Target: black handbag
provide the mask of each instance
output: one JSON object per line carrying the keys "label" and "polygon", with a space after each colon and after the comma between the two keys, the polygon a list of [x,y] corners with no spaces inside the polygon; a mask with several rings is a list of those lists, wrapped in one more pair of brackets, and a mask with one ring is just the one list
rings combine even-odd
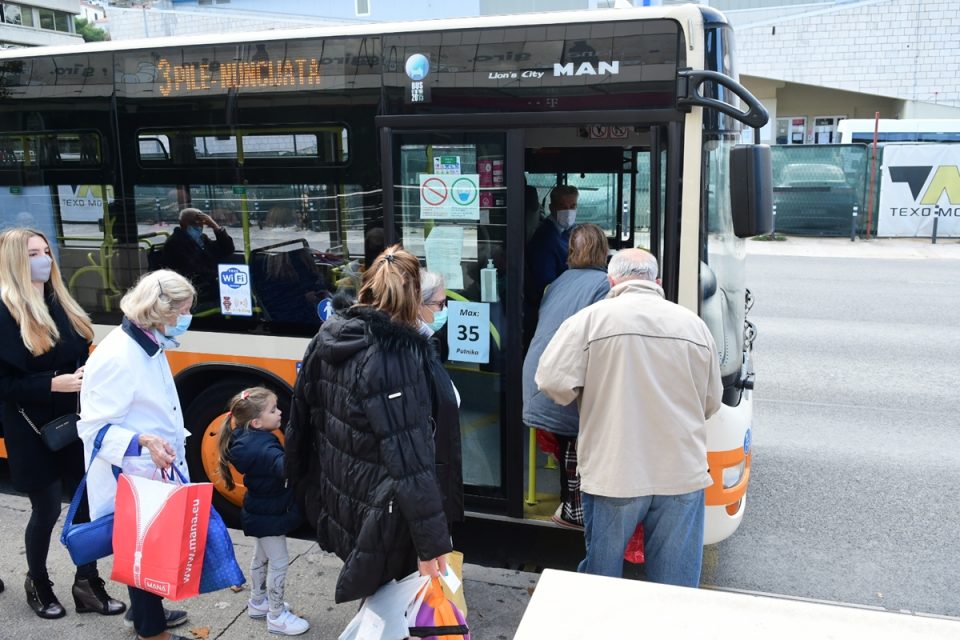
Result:
{"label": "black handbag", "polygon": [[64,415],[50,421],[39,428],[34,423],[28,416],[23,408],[18,405],[18,410],[26,422],[38,435],[49,450],[56,452],[80,440],[77,428],[77,423],[80,419],[79,412],[79,393],[78,395],[78,412]]}

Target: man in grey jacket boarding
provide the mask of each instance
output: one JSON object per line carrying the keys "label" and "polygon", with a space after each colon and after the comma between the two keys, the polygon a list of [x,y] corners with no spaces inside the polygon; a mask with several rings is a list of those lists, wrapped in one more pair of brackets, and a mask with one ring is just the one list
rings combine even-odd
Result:
{"label": "man in grey jacket boarding", "polygon": [[646,576],[654,582],[696,587],[699,583],[702,560],[704,513],[704,488],[712,483],[707,471],[706,422],[721,406],[722,388],[716,346],[709,329],[695,313],[667,300],[657,281],[657,258],[642,249],[625,249],[614,256],[607,270],[612,288],[607,297],[564,321],[542,355],[535,378],[538,388],[560,405],[580,402],[580,428],[577,449],[583,496],[586,556],[578,568],[582,572],[621,578],[625,548],[638,523],[644,524]]}

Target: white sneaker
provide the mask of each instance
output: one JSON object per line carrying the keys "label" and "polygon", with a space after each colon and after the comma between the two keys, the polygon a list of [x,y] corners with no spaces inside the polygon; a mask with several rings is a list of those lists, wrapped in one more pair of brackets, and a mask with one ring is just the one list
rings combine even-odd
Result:
{"label": "white sneaker", "polygon": [[292,613],[289,609],[285,609],[276,619],[271,616],[267,616],[267,629],[271,634],[293,636],[305,633],[310,627],[308,621]]}
{"label": "white sneaker", "polygon": [[[250,618],[255,619],[262,619],[266,617],[269,611],[269,601],[265,596],[260,603],[256,603],[251,599],[248,600],[248,604],[247,613]],[[290,610],[290,604],[284,601],[284,610]]]}

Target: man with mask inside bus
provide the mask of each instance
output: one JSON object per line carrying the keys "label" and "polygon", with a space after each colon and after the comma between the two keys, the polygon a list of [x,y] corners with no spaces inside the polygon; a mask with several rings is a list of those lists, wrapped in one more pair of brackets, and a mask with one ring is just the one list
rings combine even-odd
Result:
{"label": "man with mask inside bus", "polygon": [[[227,232],[208,215],[195,208],[184,208],[179,215],[179,225],[165,243],[163,253],[163,265],[189,279],[197,290],[197,302],[201,307],[218,306],[218,264],[230,257],[235,251],[234,242]],[[212,240],[202,232],[205,226],[211,228],[216,239]]]}
{"label": "man with mask inside bus", "polygon": [[526,270],[524,304],[524,345],[528,344],[537,325],[538,310],[545,288],[567,269],[567,257],[570,232],[576,222],[577,206],[579,193],[576,187],[569,185],[558,185],[551,190],[549,208],[550,214],[541,221],[526,246]]}

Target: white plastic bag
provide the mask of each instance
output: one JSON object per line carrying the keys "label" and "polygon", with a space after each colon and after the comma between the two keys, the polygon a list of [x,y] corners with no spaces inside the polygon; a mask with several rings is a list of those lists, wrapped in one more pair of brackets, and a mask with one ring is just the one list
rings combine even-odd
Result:
{"label": "white plastic bag", "polygon": [[425,592],[424,588],[431,579],[416,572],[399,581],[392,581],[384,585],[373,595],[366,599],[358,612],[339,636],[339,640],[405,640],[409,635],[408,617],[411,613],[415,616]]}

